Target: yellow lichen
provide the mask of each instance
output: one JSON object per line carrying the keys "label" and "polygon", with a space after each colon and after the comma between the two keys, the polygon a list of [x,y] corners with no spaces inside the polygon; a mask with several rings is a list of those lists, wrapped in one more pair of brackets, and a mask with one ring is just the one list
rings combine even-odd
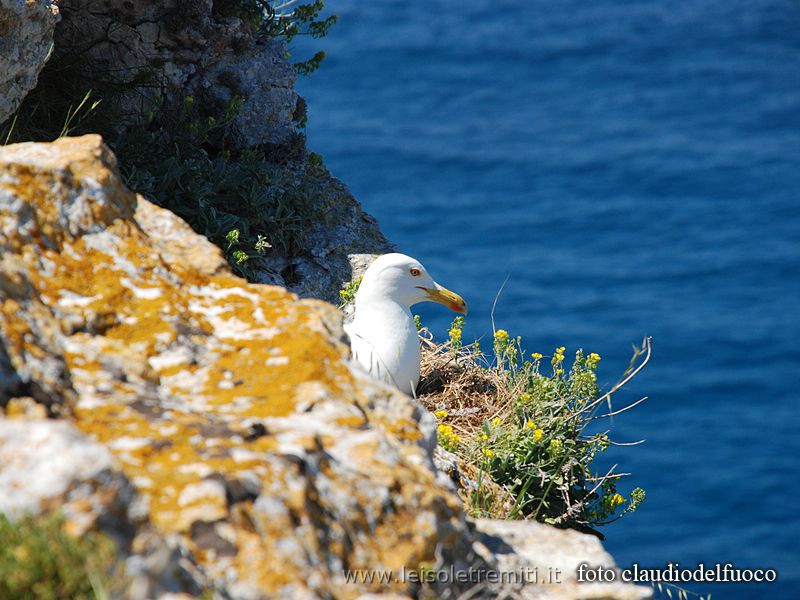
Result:
{"label": "yellow lichen", "polygon": [[[225,519],[238,552],[230,561],[242,581],[254,581],[269,596],[288,584],[300,585],[308,579],[302,564],[287,564],[280,541],[295,535],[306,553],[327,552],[353,561],[358,556],[394,568],[436,558],[437,524],[427,516],[411,524],[417,513],[438,510],[437,519],[458,516],[459,500],[441,494],[432,474],[419,467],[421,449],[404,443],[422,438],[409,402],[407,414],[372,409],[362,382],[346,365],[347,348],[328,332],[324,323],[335,321],[335,309],[320,302],[301,301],[281,288],[249,284],[228,272],[204,271],[174,258],[182,252],[204,252],[198,237],[191,251],[176,243],[171,261],[159,252],[165,241],[153,242],[133,218],[136,200],[113,175],[113,158],[95,142],[83,140],[91,155],[59,162],[75,182],[89,176],[106,188],[107,202],[91,202],[87,222],[106,223],[101,232],[73,237],[65,234],[52,197],[53,178],[23,166],[16,169],[10,191],[35,207],[36,223],[32,237],[17,240],[27,278],[65,337],[64,360],[80,397],[71,416],[79,429],[110,448],[130,481],[149,501],[151,522],[162,532],[178,533],[213,577],[226,577],[222,564],[192,542],[190,527],[199,518]],[[342,410],[324,421],[323,431],[294,432],[292,450],[318,459],[320,474],[333,486],[347,486],[340,494],[353,498],[346,525],[331,516],[346,508],[322,505],[325,501],[293,460],[285,460],[278,436],[267,427],[253,437],[245,424],[289,420],[321,401],[339,402]],[[210,473],[232,480],[257,475],[263,488],[278,496],[286,513],[269,520],[253,510],[252,499],[229,505],[216,489],[201,484]],[[16,317],[23,307],[7,296],[0,305],[4,340],[18,356],[43,356],[47,354],[25,321]],[[354,456],[345,480],[331,465],[326,449],[351,436],[363,433],[367,424],[382,432],[347,448]],[[388,511],[372,490],[379,485],[390,491],[396,507]],[[330,534],[326,549],[312,533],[322,527]],[[397,455],[392,461],[384,458],[388,448]],[[351,542],[362,546],[357,553],[347,547]],[[369,568],[370,564],[352,564],[353,568]],[[159,218],[177,218],[161,212]]]}

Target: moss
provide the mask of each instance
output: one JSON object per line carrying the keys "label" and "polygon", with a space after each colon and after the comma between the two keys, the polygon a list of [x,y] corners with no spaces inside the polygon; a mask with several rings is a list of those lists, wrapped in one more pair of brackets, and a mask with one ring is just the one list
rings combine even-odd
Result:
{"label": "moss", "polygon": [[65,533],[63,517],[57,514],[36,517],[26,516],[15,522],[9,521],[4,515],[0,515],[0,597],[5,598],[47,600],[61,600],[67,598],[74,600],[91,599],[106,596],[112,584],[116,559],[116,544],[102,533],[89,532],[77,539]]}

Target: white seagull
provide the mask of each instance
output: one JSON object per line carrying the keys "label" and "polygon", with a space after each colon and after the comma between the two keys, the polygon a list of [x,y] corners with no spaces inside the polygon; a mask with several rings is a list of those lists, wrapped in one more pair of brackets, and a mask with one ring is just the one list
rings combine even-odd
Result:
{"label": "white seagull", "polygon": [[380,256],[370,266],[365,273],[355,297],[355,316],[353,321],[344,327],[349,336],[354,359],[375,378],[390,384],[410,395],[414,395],[420,376],[420,343],[410,307],[420,302],[431,301],[440,303],[459,313],[467,314],[466,304],[460,296],[448,290],[434,281],[418,260],[402,254],[393,253]]}

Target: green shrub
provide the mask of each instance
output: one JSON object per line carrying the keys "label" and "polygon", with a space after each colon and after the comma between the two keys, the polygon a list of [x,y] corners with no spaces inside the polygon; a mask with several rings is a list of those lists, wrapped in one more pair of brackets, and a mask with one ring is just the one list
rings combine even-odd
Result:
{"label": "green shrub", "polygon": [[[288,43],[298,35],[306,35],[316,38],[323,38],[338,19],[337,15],[321,16],[324,6],[324,0],[315,0],[303,3],[302,0],[279,0],[273,3],[266,0],[215,0],[214,5],[215,14],[225,17],[237,17],[246,23],[249,23],[258,36],[284,38]],[[325,51],[319,51],[309,59],[295,63],[294,66],[301,75],[307,75],[317,70],[325,57]]]}
{"label": "green shrub", "polygon": [[339,292],[340,300],[339,308],[343,308],[347,304],[354,301],[356,293],[364,276],[360,276],[355,279],[345,284]]}
{"label": "green shrub", "polygon": [[[651,352],[649,338],[637,350],[621,381],[604,394],[597,387],[597,370],[601,357],[578,350],[570,368],[565,365],[565,348],[559,346],[549,359],[538,353],[525,354],[520,338],[512,338],[505,330],[497,330],[493,337],[494,358],[490,360],[474,344],[462,346],[463,318],[453,321],[446,344],[436,344],[425,338],[419,399],[434,413],[439,423],[439,444],[462,458],[466,465],[476,470],[479,484],[468,499],[469,509],[474,515],[507,518],[531,518],[556,525],[585,529],[609,523],[637,509],[646,495],[640,488],[633,489],[627,499],[616,490],[620,476],[613,468],[603,474],[595,470],[594,460],[612,444],[608,431],[590,433],[589,426],[603,416],[599,412],[611,406],[611,396],[645,365]],[[498,486],[506,498],[498,499]]]}
{"label": "green shrub", "polygon": [[126,185],[182,217],[197,231],[219,246],[234,269],[243,276],[252,277],[252,258],[262,255],[272,246],[289,256],[303,251],[305,233],[312,223],[324,218],[315,196],[320,178],[326,173],[317,155],[305,158],[300,141],[292,160],[280,165],[272,162],[264,149],[252,149],[236,152],[226,149],[229,128],[241,105],[241,99],[236,99],[217,117],[203,116],[190,95],[179,109],[171,111],[160,109],[152,114],[162,115],[118,138],[112,145],[118,156],[121,171]]}
{"label": "green shrub", "polygon": [[116,558],[116,546],[110,538],[102,534],[90,532],[79,538],[64,533],[64,520],[58,514],[37,517],[24,517],[15,522],[9,521],[4,515],[0,515],[0,597],[18,600],[75,600],[107,598]]}

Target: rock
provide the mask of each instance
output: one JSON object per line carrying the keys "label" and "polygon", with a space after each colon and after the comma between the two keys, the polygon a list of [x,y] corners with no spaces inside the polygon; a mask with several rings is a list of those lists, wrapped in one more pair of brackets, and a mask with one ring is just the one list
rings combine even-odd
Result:
{"label": "rock", "polygon": [[[128,600],[148,600],[152,599],[167,600],[196,597],[213,588],[213,584],[198,566],[181,536],[176,534],[162,535],[151,527],[142,527],[130,544],[128,552],[122,552],[120,558],[124,563],[124,584],[122,597]],[[225,599],[229,597],[224,592],[211,596],[216,599]]]}
{"label": "rock", "polygon": [[[470,555],[471,540],[458,498],[438,481],[429,454],[435,442],[432,420],[413,400],[374,382],[350,367],[338,310],[319,301],[302,300],[280,288],[247,283],[229,272],[218,249],[172,214],[125,190],[117,176],[114,158],[95,135],[43,144],[18,144],[0,149],[0,246],[3,252],[0,294],[0,344],[11,379],[27,382],[24,396],[34,387],[48,390],[45,399],[97,448],[105,448],[103,467],[111,458],[132,489],[129,519],[150,524],[162,550],[138,549],[135,535],[128,564],[133,575],[144,571],[149,555],[178,557],[234,598],[352,596],[369,591],[409,593],[409,583],[344,584],[342,569],[396,568],[441,560],[463,565]],[[27,356],[53,361],[61,369],[27,368]],[[166,569],[172,560],[151,559]],[[15,386],[5,386],[5,396],[16,394]]]}
{"label": "rock", "polygon": [[36,86],[38,76],[52,47],[54,28],[59,19],[58,7],[51,0],[9,0],[0,4],[0,124],[12,115],[29,91]]}
{"label": "rock", "polygon": [[69,422],[41,419],[0,419],[0,512],[13,520],[23,515],[58,510],[64,515],[66,530],[77,537],[89,530],[97,530],[107,534],[117,543],[120,561],[125,563],[123,586],[130,600],[145,600],[184,590],[198,593],[210,585],[196,565],[186,558],[188,551],[179,536],[164,537],[157,532],[143,515],[136,515],[137,494],[107,448],[89,439]]}
{"label": "rock", "polygon": [[576,576],[579,565],[585,563],[592,567],[616,568],[613,558],[605,551],[597,537],[572,530],[559,529],[534,521],[510,521],[479,519],[475,523],[479,538],[491,557],[496,560],[498,571],[513,574],[525,573],[536,578],[542,583],[538,586],[529,586],[515,591],[517,598],[546,598],[556,600],[572,600],[594,598],[632,600],[651,598],[654,592],[651,587],[639,586],[618,581],[607,583],[578,583]]}
{"label": "rock", "polygon": [[[56,28],[53,58],[42,74],[42,93],[46,95],[46,84],[55,89],[91,89],[93,99],[102,100],[89,121],[93,126],[109,128],[103,132],[108,139],[125,140],[124,132],[150,119],[180,120],[190,96],[193,121],[209,118],[227,122],[229,112],[236,105],[235,117],[225,126],[224,147],[214,147],[214,152],[251,148],[263,149],[270,164],[275,163],[288,178],[297,178],[305,170],[308,158],[301,126],[305,106],[294,89],[297,73],[286,57],[286,46],[280,38],[260,35],[248,15],[239,15],[258,3],[169,0],[165,2],[130,2],[126,0],[60,0],[59,5],[63,19]],[[266,257],[254,257],[250,262],[253,281],[285,287],[301,296],[338,303],[338,289],[355,276],[347,256],[360,253],[377,254],[393,251],[373,218],[366,214],[345,186],[320,166],[307,188],[309,211],[322,216],[302,231],[302,248],[272,249]],[[215,137],[208,145],[218,144]]]}
{"label": "rock", "polygon": [[259,39],[251,24],[240,18],[221,16],[211,0],[192,2],[169,0],[165,2],[131,2],[127,0],[61,0],[59,4],[63,17],[55,33],[54,59],[76,67],[75,57],[80,57],[78,68],[80,78],[103,99],[102,110],[113,116],[118,127],[139,123],[147,112],[158,107],[179,104],[186,95],[193,95],[208,115],[220,115],[236,96],[244,100],[229,139],[233,147],[243,148],[261,144],[284,145],[298,134],[294,116],[299,98],[294,89],[295,71],[286,61],[284,43],[276,38]]}
{"label": "rock", "polygon": [[[59,411],[67,403],[75,398],[66,363],[63,357],[62,332],[56,320],[34,292],[28,273],[18,262],[2,242],[16,235],[15,226],[23,226],[22,219],[9,219],[8,216],[15,207],[6,205],[6,198],[0,194],[0,248],[4,254],[0,258],[0,297],[4,300],[0,308],[0,330],[4,343],[0,345],[0,406],[14,397],[33,397],[50,411]],[[33,336],[38,340],[34,350],[25,342]]]}
{"label": "rock", "polygon": [[235,96],[246,99],[234,122],[236,145],[240,147],[251,147],[263,144],[286,144],[291,141],[296,130],[294,119],[299,97],[294,88],[297,75],[295,69],[287,62],[285,45],[274,39],[252,44],[246,56],[226,53],[214,59],[203,74],[199,83],[205,95],[221,106],[227,106]]}
{"label": "rock", "polygon": [[327,170],[323,170],[321,176],[315,181],[312,194],[316,208],[321,217],[304,232],[304,251],[294,256],[286,255],[273,251],[259,261],[255,277],[256,281],[284,287],[302,297],[321,299],[336,305],[340,302],[339,291],[344,284],[363,274],[368,266],[378,255],[395,251],[395,247],[386,240],[374,218],[364,211],[345,185],[331,175]]}
{"label": "rock", "polygon": [[[113,464],[113,456],[106,448],[85,438],[69,423],[38,419],[29,420],[15,419],[1,419],[0,424],[0,512],[11,517],[17,517],[23,514],[40,512],[45,504],[49,502],[64,506],[68,492],[93,484],[99,480],[103,472],[109,470]],[[72,518],[97,520],[98,514],[88,515],[83,513]],[[72,498],[79,503],[82,498]]]}
{"label": "rock", "polygon": [[45,419],[48,415],[46,408],[41,404],[36,402],[32,397],[18,396],[10,399],[7,403],[5,409],[6,416],[11,417],[23,417],[29,419]]}

